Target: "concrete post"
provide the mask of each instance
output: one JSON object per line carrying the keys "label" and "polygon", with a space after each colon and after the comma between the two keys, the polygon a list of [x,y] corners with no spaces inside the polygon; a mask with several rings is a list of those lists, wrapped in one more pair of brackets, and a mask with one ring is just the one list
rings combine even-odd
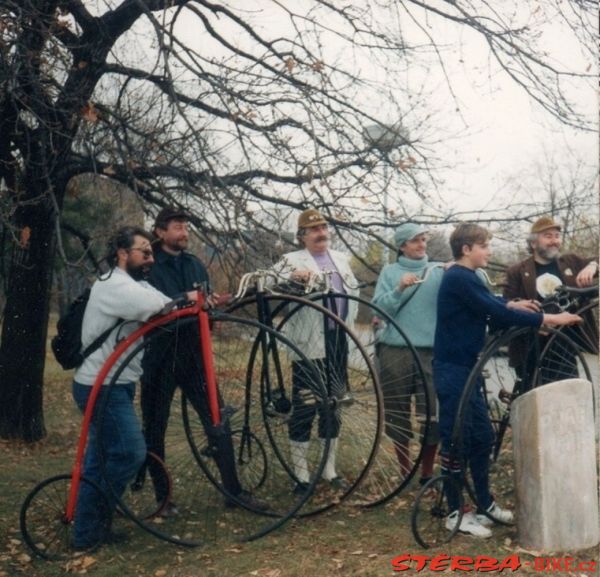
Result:
{"label": "concrete post", "polygon": [[511,408],[517,504],[517,523],[520,543],[524,547],[546,552],[571,551],[596,546],[600,540],[600,522],[598,488],[597,449],[595,440],[594,401],[591,382],[580,379],[568,379],[537,388],[516,399]]}

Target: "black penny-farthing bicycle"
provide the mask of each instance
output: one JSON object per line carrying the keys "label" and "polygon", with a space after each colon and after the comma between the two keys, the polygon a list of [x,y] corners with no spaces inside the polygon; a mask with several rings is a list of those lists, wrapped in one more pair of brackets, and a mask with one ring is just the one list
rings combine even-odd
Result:
{"label": "black penny-farthing bicycle", "polygon": [[[588,362],[597,355],[598,345],[594,335],[598,335],[598,288],[584,289],[559,287],[554,295],[543,302],[541,307],[552,313],[567,311],[579,314],[588,320],[585,324],[551,329],[512,328],[491,336],[465,384],[453,430],[451,460],[462,462],[462,453],[464,424],[469,417],[469,407],[472,397],[480,390],[487,404],[494,433],[494,441],[490,453],[489,485],[491,491],[499,502],[511,508],[515,506],[512,453],[512,437],[510,429],[510,405],[514,399],[532,389],[550,382],[571,378],[582,378],[591,382],[593,391],[597,391],[597,361]],[[446,482],[459,489],[464,486],[473,504],[477,507],[477,495],[467,476],[463,475],[462,481],[450,480],[448,476],[438,476],[422,489],[415,501],[412,513],[412,529],[416,541],[425,548],[437,546],[446,542],[457,532],[460,520],[456,524],[454,532],[446,529],[446,518],[449,513],[444,488]],[[483,513],[497,524],[504,524],[490,513]],[[463,461],[461,468],[464,474],[467,467]]]}

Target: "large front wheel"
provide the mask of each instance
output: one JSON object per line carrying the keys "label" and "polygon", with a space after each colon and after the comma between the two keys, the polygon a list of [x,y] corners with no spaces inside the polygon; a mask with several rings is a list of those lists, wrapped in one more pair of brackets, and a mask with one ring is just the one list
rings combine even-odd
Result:
{"label": "large front wheel", "polygon": [[[215,375],[219,389],[220,413],[222,423],[219,427],[207,426],[199,416],[202,410],[200,397],[191,397],[188,390],[183,408],[183,422],[192,452],[207,477],[223,496],[226,506],[219,519],[219,528],[233,538],[243,540],[256,539],[276,529],[297,513],[311,497],[325,465],[331,441],[333,413],[323,380],[325,375],[284,335],[253,320],[236,317],[214,311],[212,315],[212,346]],[[289,442],[283,448],[273,444],[272,432],[265,418],[265,383],[290,383],[299,375],[305,385],[302,405],[320,417],[322,426],[320,440],[314,439],[303,455],[305,469],[310,472],[302,491],[296,489],[297,483],[286,464],[293,457]],[[295,419],[305,426],[306,415],[296,414]],[[281,422],[294,416],[291,407]]]}
{"label": "large front wheel", "polygon": [[[212,414],[206,387],[205,370],[201,359],[197,317],[189,317],[159,327],[132,344],[117,364],[100,407],[99,428],[104,424],[103,412],[122,378],[142,364],[144,371],[138,408],[147,446],[164,462],[170,475],[166,476],[163,468],[149,466],[145,474],[145,491],[160,505],[168,495],[169,507],[150,517],[141,509],[133,507],[127,493],[123,496],[116,487],[107,480],[120,509],[141,527],[160,538],[181,545],[191,546],[222,539],[237,540],[256,538],[281,525],[298,510],[309,497],[312,485],[304,496],[293,493],[290,478],[268,451],[260,399],[260,384],[263,377],[273,369],[268,355],[248,368],[255,341],[266,333],[277,341],[280,354],[285,358],[289,355],[302,356],[282,335],[253,321],[239,319],[214,312],[211,321],[213,361],[218,389],[218,425]],[[305,376],[310,383],[313,402],[328,416],[328,409],[320,374],[308,363]],[[321,472],[325,456],[321,452],[310,462],[316,472]],[[102,447],[102,462],[106,468],[109,453]],[[174,417],[183,412],[183,420]]]}
{"label": "large front wheel", "polygon": [[[543,334],[528,328],[516,328],[493,339],[481,355],[479,360],[471,372],[465,385],[453,431],[453,443],[459,452],[471,439],[465,438],[469,433],[474,396],[483,395],[492,427],[493,435],[490,445],[489,480],[490,490],[500,507],[511,509],[515,507],[512,449],[512,436],[510,426],[510,408],[512,400],[532,389],[554,381],[577,377],[592,381],[592,375],[585,357],[579,346],[561,331],[544,328]],[[477,505],[477,494],[467,474],[466,487],[471,497]],[[503,522],[489,515],[496,522]],[[466,466],[463,461],[463,471]]]}
{"label": "large front wheel", "polygon": [[[272,370],[261,377],[261,400],[263,417],[271,448],[292,482],[294,491],[302,491],[316,477],[318,482],[314,496],[303,508],[300,515],[318,514],[361,491],[360,502],[373,492],[361,490],[361,486],[377,458],[383,423],[382,400],[377,375],[368,352],[358,335],[331,309],[293,294],[260,294],[235,304],[233,310],[237,316],[257,317],[287,337],[304,355],[280,355],[275,339],[265,338],[255,342],[252,363],[259,365],[266,353],[272,360]],[[306,373],[306,363],[315,367],[325,385],[327,402],[331,417],[329,434],[325,431],[326,420],[321,408],[317,407],[312,399],[311,385]],[[319,474],[309,462],[323,454],[327,455],[323,475]]]}
{"label": "large front wheel", "polygon": [[[430,468],[424,474],[430,477],[439,437],[436,400],[433,388],[431,369],[432,349],[416,349],[395,319],[377,305],[360,297],[345,293],[329,292],[309,294],[308,298],[337,313],[352,313],[353,321],[352,330],[361,346],[352,347],[349,364],[354,379],[361,384],[363,392],[368,388],[367,370],[358,373],[356,368],[366,366],[361,358],[364,354],[371,360],[378,377],[383,414],[383,429],[378,441],[378,447],[366,476],[352,496],[354,502],[369,507],[384,504],[396,496],[407,487],[416,474],[423,459],[429,463],[422,468]],[[361,431],[373,416],[366,405],[355,407],[350,419],[356,431]]]}

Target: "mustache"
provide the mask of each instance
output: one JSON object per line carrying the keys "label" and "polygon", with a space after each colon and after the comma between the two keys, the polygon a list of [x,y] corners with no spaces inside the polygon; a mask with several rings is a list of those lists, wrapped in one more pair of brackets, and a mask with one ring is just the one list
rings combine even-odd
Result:
{"label": "mustache", "polygon": [[318,235],[320,236],[314,238],[315,242],[326,241],[328,240],[328,236],[326,235]]}

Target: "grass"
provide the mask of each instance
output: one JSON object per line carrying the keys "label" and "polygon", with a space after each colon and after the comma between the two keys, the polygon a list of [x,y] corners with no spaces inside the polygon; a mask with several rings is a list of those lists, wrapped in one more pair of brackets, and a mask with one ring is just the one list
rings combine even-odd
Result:
{"label": "grass", "polygon": [[[93,554],[58,563],[35,559],[22,541],[18,524],[19,508],[28,492],[44,478],[70,470],[81,418],[73,403],[70,392],[70,374],[64,372],[48,357],[45,394],[45,413],[48,435],[43,441],[30,445],[0,441],[0,456],[3,462],[0,489],[0,577],[23,575],[34,577],[50,577],[68,574],[84,574],[99,577],[184,577],[207,576],[308,577],[314,575],[379,577],[393,574],[391,560],[398,555],[409,553],[416,555],[425,553],[414,542],[410,529],[410,509],[415,492],[410,489],[385,507],[369,511],[343,506],[317,517],[295,521],[263,539],[250,543],[238,543],[220,534],[217,542],[191,549],[185,549],[162,542],[119,519],[120,528],[127,528],[131,541],[124,545],[106,547]],[[494,537],[484,542],[461,536],[456,536],[449,545],[429,553],[467,556],[488,555],[499,559],[518,552],[522,561],[532,561],[535,552],[526,552],[519,547],[515,527],[494,528]],[[574,554],[575,559],[586,562],[598,559],[598,551],[594,549]],[[532,567],[522,567],[518,574],[536,574]],[[585,573],[564,571],[562,575],[580,575]],[[424,570],[421,575],[438,574]]]}

